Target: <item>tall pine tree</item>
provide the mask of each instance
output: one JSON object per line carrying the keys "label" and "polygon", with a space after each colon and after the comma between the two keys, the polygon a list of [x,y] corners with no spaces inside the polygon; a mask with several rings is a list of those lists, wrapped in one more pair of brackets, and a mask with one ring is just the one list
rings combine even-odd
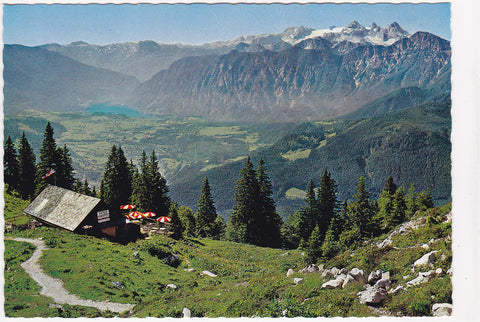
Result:
{"label": "tall pine tree", "polygon": [[41,178],[46,175],[51,169],[57,170],[59,159],[56,142],[54,138],[54,130],[49,121],[45,127],[44,136],[40,150],[39,158],[39,162],[37,166],[36,185],[36,194],[40,193],[46,186],[48,184],[55,184],[56,180],[58,174],[56,173],[44,179]]}
{"label": "tall pine tree", "polygon": [[213,198],[211,194],[211,189],[207,178],[205,177],[201,192],[201,195],[198,202],[198,208],[197,212],[195,216],[196,228],[196,233],[198,237],[214,237],[215,233],[217,215],[215,206]]}
{"label": "tall pine tree", "polygon": [[237,181],[237,185],[235,191],[235,200],[236,202],[229,222],[228,231],[229,239],[238,242],[256,244],[258,233],[260,228],[256,226],[256,217],[259,211],[257,201],[259,190],[258,183],[253,165],[249,157],[248,156],[244,167],[240,173],[241,178]]}
{"label": "tall pine tree", "polygon": [[259,192],[258,199],[260,215],[257,225],[262,228],[263,232],[259,234],[259,245],[271,247],[281,247],[281,230],[282,222],[281,218],[276,211],[275,203],[272,196],[273,194],[272,185],[268,174],[266,165],[263,159],[260,157],[257,168],[257,177],[259,188]]}
{"label": "tall pine tree", "polygon": [[19,154],[19,190],[20,194],[23,199],[30,199],[34,197],[35,191],[35,184],[36,168],[35,164],[36,158],[34,153],[26,137],[24,132],[23,132],[18,150]]}
{"label": "tall pine tree", "polygon": [[20,172],[17,153],[13,141],[9,135],[4,144],[4,182],[7,186],[6,187],[6,192],[11,193],[14,191],[19,191],[19,176]]}
{"label": "tall pine tree", "polygon": [[170,210],[171,200],[168,194],[169,190],[166,179],[161,175],[158,164],[158,161],[154,151],[152,151],[151,155],[147,164],[147,168],[148,186],[151,190],[152,199],[153,203],[152,210],[160,216],[168,214],[169,208]]}
{"label": "tall pine tree", "polygon": [[358,183],[357,188],[357,192],[354,196],[354,200],[351,204],[351,211],[350,213],[352,221],[354,225],[358,230],[361,237],[371,236],[372,232],[372,226],[371,228],[372,219],[372,215],[373,215],[371,203],[369,198],[369,194],[366,189],[365,177],[361,176]]}
{"label": "tall pine tree", "polygon": [[316,198],[315,186],[311,179],[307,187],[305,201],[306,205],[299,211],[299,226],[300,240],[307,242],[313,230],[317,223],[318,206]]}
{"label": "tall pine tree", "polygon": [[318,212],[316,216],[316,224],[319,228],[320,235],[322,239],[323,239],[332,219],[335,215],[338,207],[337,192],[336,183],[331,176],[330,172],[325,169],[321,179],[319,188],[317,191],[317,204]]}
{"label": "tall pine tree", "polygon": [[56,159],[57,157],[56,166],[56,184],[57,186],[72,190],[75,184],[74,171],[72,164],[72,159],[69,150],[65,144],[63,148],[59,147],[56,150]]}
{"label": "tall pine tree", "polygon": [[103,177],[101,181],[101,198],[115,213],[119,213],[119,207],[123,204],[128,203],[130,199],[132,188],[132,181],[130,168],[123,151],[121,147],[117,148],[114,144],[108,157]]}

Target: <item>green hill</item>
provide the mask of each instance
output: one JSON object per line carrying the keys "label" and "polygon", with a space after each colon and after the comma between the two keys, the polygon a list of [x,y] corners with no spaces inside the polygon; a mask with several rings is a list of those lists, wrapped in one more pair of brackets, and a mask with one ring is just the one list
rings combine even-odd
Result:
{"label": "green hill", "polygon": [[[431,250],[439,251],[432,268],[442,268],[442,273],[425,283],[410,287],[396,295],[390,294],[381,302],[373,306],[358,303],[357,293],[363,289],[361,283],[354,283],[342,289],[323,289],[321,285],[332,278],[319,272],[303,273],[298,271],[307,265],[301,250],[281,250],[207,239],[188,239],[177,241],[163,237],[154,237],[125,245],[45,227],[19,232],[7,233],[6,237],[18,236],[32,238],[43,238],[49,249],[44,251],[40,262],[48,275],[62,279],[68,291],[86,299],[136,304],[131,312],[123,313],[121,317],[181,317],[184,306],[189,308],[195,317],[203,317],[354,316],[398,315],[403,316],[417,316],[430,315],[433,303],[451,303],[451,276],[446,273],[451,264],[451,223],[444,219],[451,207],[447,206],[417,213],[412,219],[412,224],[401,233],[391,235],[392,244],[382,248],[377,247],[387,234],[341,253],[323,265],[324,270],[334,267],[351,269],[355,267],[364,270],[367,275],[370,271],[380,269],[390,272],[391,290],[412,280],[419,273],[431,268],[423,267],[412,272],[412,263]],[[113,317],[112,312],[101,312],[91,308],[65,305],[54,305],[51,298],[38,295],[39,289],[19,265],[33,253],[33,245],[5,240],[5,312],[7,317],[61,317]],[[173,254],[179,256],[179,266],[169,266],[164,258]],[[201,273],[204,269],[218,275],[214,278]],[[293,275],[286,277],[288,269],[294,269]],[[297,285],[293,278],[304,278]]]}
{"label": "green hill", "polygon": [[[294,189],[304,190],[311,178],[318,183],[325,168],[329,170],[338,185],[339,199],[351,198],[359,177],[365,175],[368,188],[373,196],[377,196],[390,175],[399,186],[413,184],[418,191],[429,188],[437,204],[451,199],[450,164],[450,135],[451,123],[449,102],[427,104],[372,119],[320,121],[303,123],[269,147],[252,152],[253,159],[263,158],[267,164],[272,182],[277,209],[283,216],[287,216],[304,204],[302,199],[292,199],[290,192]],[[234,204],[234,187],[244,161],[238,161],[200,173],[193,168],[185,168],[171,181],[171,192],[174,198],[189,206],[195,206],[199,193],[202,179],[206,174],[210,181],[218,210],[228,212]]]}

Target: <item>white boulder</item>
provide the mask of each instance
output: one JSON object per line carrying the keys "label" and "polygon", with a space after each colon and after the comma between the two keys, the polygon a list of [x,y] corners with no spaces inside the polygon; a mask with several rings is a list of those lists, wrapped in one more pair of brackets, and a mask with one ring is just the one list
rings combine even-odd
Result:
{"label": "white boulder", "polygon": [[169,288],[175,289],[178,287],[174,284],[167,284],[166,287]]}
{"label": "white boulder", "polygon": [[186,307],[184,307],[182,312],[183,314],[183,318],[191,318],[191,310]]}
{"label": "white boulder", "polygon": [[217,277],[217,275],[207,270],[203,270],[205,271],[202,271],[202,274],[212,277]]}
{"label": "white boulder", "polygon": [[366,290],[358,292],[357,295],[360,304],[372,304],[379,303],[389,295],[385,289],[378,289],[374,287],[370,286],[366,289]]}
{"label": "white boulder", "polygon": [[288,269],[287,273],[286,274],[287,277],[293,276],[292,275],[296,272],[292,269]]}
{"label": "white boulder", "polygon": [[293,281],[295,285],[300,284],[298,283],[303,283],[304,281],[304,279],[302,278],[294,278]]}
{"label": "white boulder", "polygon": [[357,268],[353,268],[349,273],[356,281],[360,283],[365,284],[367,283],[367,279],[363,270]]}
{"label": "white boulder", "polygon": [[368,279],[368,283],[373,284],[375,283],[382,278],[383,271],[379,269],[380,270],[373,271],[369,274]]}
{"label": "white boulder", "polygon": [[450,316],[452,312],[453,306],[452,304],[446,303],[437,303],[432,306],[432,314],[434,317],[445,316]]}
{"label": "white boulder", "polygon": [[347,274],[345,279],[344,280],[342,284],[342,288],[344,288],[348,285],[356,282],[355,278],[349,274]]}
{"label": "white boulder", "polygon": [[436,258],[438,251],[432,251],[424,255],[420,258],[414,262],[413,266],[413,270],[419,267],[428,266],[433,266],[433,264]]}

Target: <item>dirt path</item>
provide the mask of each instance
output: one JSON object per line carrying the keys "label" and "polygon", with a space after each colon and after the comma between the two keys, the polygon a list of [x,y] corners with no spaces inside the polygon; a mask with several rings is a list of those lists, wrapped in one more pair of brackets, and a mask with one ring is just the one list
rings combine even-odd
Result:
{"label": "dirt path", "polygon": [[130,310],[134,307],[134,304],[125,304],[102,301],[100,302],[86,299],[82,299],[76,295],[69,293],[64,287],[62,280],[51,277],[44,273],[43,269],[38,261],[42,255],[42,251],[48,249],[45,245],[44,241],[39,239],[17,238],[4,238],[6,239],[34,244],[37,247],[31,258],[21,264],[22,268],[26,271],[35,282],[41,286],[40,294],[53,298],[56,303],[63,304],[86,306],[96,308],[102,311],[111,310],[109,311],[120,313]]}

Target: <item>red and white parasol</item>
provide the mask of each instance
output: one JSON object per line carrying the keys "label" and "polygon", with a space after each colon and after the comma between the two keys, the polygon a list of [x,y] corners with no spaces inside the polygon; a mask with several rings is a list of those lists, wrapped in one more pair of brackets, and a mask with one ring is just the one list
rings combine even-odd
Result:
{"label": "red and white parasol", "polygon": [[156,220],[159,222],[166,223],[164,222],[169,222],[173,219],[172,218],[167,216],[163,216],[159,218]]}
{"label": "red and white parasol", "polygon": [[128,205],[124,205],[120,206],[120,209],[125,210],[130,210],[135,208],[135,205],[126,204]]}
{"label": "red and white parasol", "polygon": [[146,218],[151,217],[155,217],[156,215],[155,213],[151,212],[145,212],[144,214],[143,212],[143,217]]}
{"label": "red and white parasol", "polygon": [[143,214],[140,212],[136,211],[129,214],[125,216],[128,218],[131,219],[138,219],[143,218]]}

